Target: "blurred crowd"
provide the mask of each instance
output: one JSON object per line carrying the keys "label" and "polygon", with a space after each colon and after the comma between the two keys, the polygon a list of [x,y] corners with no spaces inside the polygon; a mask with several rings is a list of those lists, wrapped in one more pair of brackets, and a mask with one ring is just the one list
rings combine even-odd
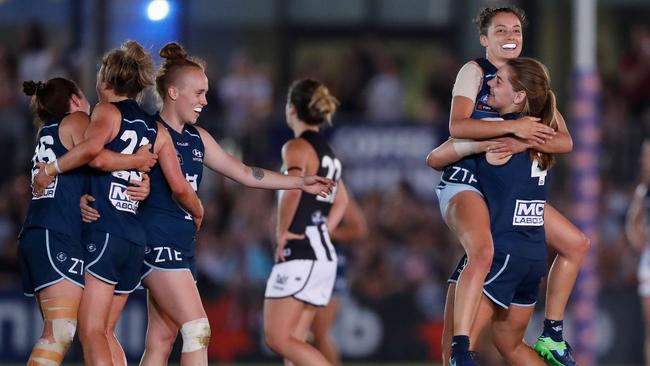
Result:
{"label": "blurred crowd", "polygon": [[[361,241],[347,244],[350,288],[355,297],[376,303],[397,296],[409,296],[424,318],[441,320],[447,278],[461,254],[461,248],[441,219],[433,192],[436,182],[432,181],[430,196],[417,195],[406,181],[389,191],[378,191],[356,196],[369,223],[369,236]],[[443,140],[447,135],[447,120],[454,76],[464,61],[442,46],[434,56],[411,57],[409,53],[376,40],[365,40],[362,47],[342,47],[334,58],[298,53],[290,71],[291,79],[308,76],[322,80],[341,101],[341,109],[334,122],[373,124],[429,125]],[[625,214],[639,177],[638,160],[641,142],[650,128],[650,27],[638,26],[631,29],[629,47],[619,59],[618,69],[610,74],[602,73],[601,122],[601,231],[597,251],[602,289],[615,286],[635,288],[637,255],[627,243],[624,233]],[[272,265],[273,229],[275,197],[273,192],[245,188],[219,175],[206,173],[200,194],[207,213],[198,240],[199,289],[208,301],[226,298],[234,301],[229,309],[240,313],[242,322],[254,322],[261,306],[265,282]],[[20,280],[16,257],[17,236],[30,199],[29,176],[34,132],[28,99],[19,92],[22,80],[42,80],[61,75],[76,78],[80,75],[77,54],[50,48],[44,32],[37,24],[26,29],[21,49],[7,49],[0,45],[0,153],[3,158],[3,172],[0,176],[0,288],[20,291]],[[277,70],[242,49],[231,54],[227,65],[208,65],[210,82],[209,104],[198,121],[229,151],[242,158],[245,163],[279,170],[280,145],[290,136],[284,121],[285,81],[278,80]],[[549,202],[571,217],[571,172],[569,159],[561,157]],[[569,104],[565,101],[560,106],[571,130]],[[94,90],[85,90],[92,99]],[[428,151],[422,151],[422,164]]]}

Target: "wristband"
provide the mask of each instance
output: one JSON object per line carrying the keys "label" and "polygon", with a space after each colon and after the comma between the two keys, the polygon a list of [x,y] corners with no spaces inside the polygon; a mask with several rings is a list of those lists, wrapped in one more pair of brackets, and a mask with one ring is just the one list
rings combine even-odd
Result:
{"label": "wristband", "polygon": [[58,159],[54,161],[54,166],[55,170],[57,173],[58,174],[63,174],[63,173],[59,165]]}
{"label": "wristband", "polygon": [[478,142],[473,140],[461,139],[453,139],[452,145],[457,154],[461,157],[469,156],[476,153]]}
{"label": "wristband", "polygon": [[45,174],[47,175],[45,176],[52,177],[52,175],[48,173],[47,168],[49,165],[50,164],[46,164],[43,169]]}

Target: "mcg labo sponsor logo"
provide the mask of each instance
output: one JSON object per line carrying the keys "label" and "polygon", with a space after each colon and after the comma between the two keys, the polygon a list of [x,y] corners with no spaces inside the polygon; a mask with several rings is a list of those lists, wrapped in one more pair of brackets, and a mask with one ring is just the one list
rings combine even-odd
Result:
{"label": "mcg labo sponsor logo", "polygon": [[512,224],[515,226],[542,226],[544,223],[544,212],[545,200],[516,200],[515,210],[514,211]]}
{"label": "mcg labo sponsor logo", "polygon": [[138,206],[139,201],[132,201],[127,195],[127,187],[121,184],[112,182],[110,188],[109,198],[114,207],[118,210],[127,212],[136,213]]}

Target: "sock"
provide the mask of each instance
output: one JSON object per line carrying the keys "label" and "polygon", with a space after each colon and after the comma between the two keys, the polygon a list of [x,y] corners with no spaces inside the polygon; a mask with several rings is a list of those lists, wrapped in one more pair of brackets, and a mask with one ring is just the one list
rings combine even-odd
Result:
{"label": "sock", "polygon": [[553,320],[545,319],[544,324],[544,328],[542,336],[550,337],[554,341],[559,342],[563,341],[563,320]]}
{"label": "sock", "polygon": [[461,335],[457,336],[453,336],[452,341],[452,357],[454,356],[461,355],[461,354],[469,352],[469,337],[465,335]]}

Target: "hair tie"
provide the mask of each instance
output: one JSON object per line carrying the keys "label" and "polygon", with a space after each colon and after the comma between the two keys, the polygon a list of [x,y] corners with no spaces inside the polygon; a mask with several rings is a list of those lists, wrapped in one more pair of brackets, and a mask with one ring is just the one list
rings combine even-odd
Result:
{"label": "hair tie", "polygon": [[35,90],[35,95],[37,95],[37,96],[41,94],[45,88],[45,84],[42,82],[40,81],[36,83]]}

